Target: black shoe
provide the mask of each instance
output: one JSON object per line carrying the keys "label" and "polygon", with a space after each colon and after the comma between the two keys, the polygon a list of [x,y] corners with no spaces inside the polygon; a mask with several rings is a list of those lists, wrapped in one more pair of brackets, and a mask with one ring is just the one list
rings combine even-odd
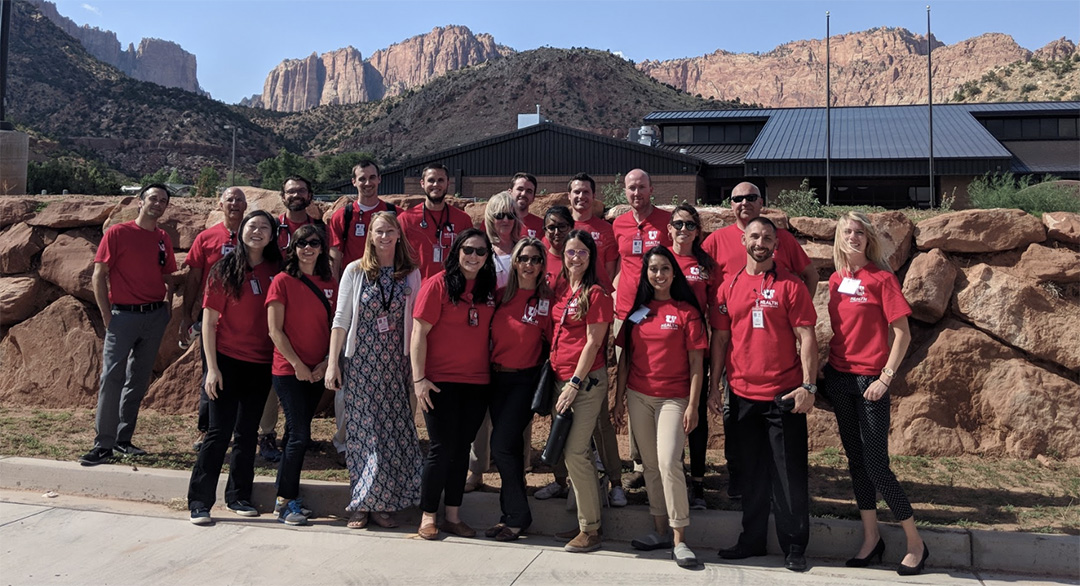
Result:
{"label": "black shoe", "polygon": [[645,484],[643,472],[635,470],[623,476],[622,483],[624,490],[630,490],[642,488],[646,485]]}
{"label": "black shoe", "polygon": [[758,557],[767,556],[766,549],[754,550],[738,542],[735,546],[729,548],[719,549],[718,554],[722,559],[731,560],[735,560],[744,559],[752,557]]}
{"label": "black shoe", "polygon": [[118,443],[113,447],[114,451],[124,456],[140,456],[147,455],[146,451],[133,445],[131,442],[124,442],[122,443]]}
{"label": "black shoe", "polygon": [[79,460],[80,464],[84,466],[95,466],[110,461],[113,457],[113,451],[110,449],[95,447],[87,453],[80,457]]}
{"label": "black shoe", "polygon": [[846,567],[866,567],[873,563],[872,559],[877,558],[877,563],[880,564],[885,550],[885,543],[880,537],[878,542],[872,551],[865,558],[852,558],[846,561]]}
{"label": "black shoe", "polygon": [[785,559],[785,568],[791,571],[800,572],[805,572],[808,568],[806,559],[804,555],[804,547],[799,545],[792,545]]}
{"label": "black shoe", "polygon": [[929,550],[924,542],[924,551],[921,560],[915,567],[910,566],[900,563],[897,569],[897,573],[902,576],[911,576],[920,574],[924,569],[926,561],[929,556]]}

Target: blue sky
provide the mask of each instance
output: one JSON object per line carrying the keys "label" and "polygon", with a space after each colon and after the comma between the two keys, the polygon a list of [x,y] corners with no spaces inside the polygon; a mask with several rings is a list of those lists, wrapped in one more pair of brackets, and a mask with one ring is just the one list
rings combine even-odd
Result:
{"label": "blue sky", "polygon": [[[475,33],[488,32],[500,43],[520,51],[540,47],[588,47],[619,52],[637,62],[703,55],[721,49],[733,52],[765,52],[788,41],[825,37],[825,12],[830,10],[833,35],[881,26],[902,27],[922,35],[926,29],[926,1],[849,0],[817,1],[652,1],[648,0],[598,1],[442,1],[397,0],[393,2],[344,0],[55,0],[60,13],[76,22],[114,31],[124,46],[149,36],[174,41],[197,56],[199,82],[215,98],[231,104],[260,91],[267,73],[281,61],[353,45],[366,58],[374,51],[439,26],[454,24],[467,26]],[[1034,50],[1063,35],[1075,42],[1080,34],[1080,3],[1075,0],[931,1],[933,34],[948,45],[988,32],[1008,33],[1023,47]]]}

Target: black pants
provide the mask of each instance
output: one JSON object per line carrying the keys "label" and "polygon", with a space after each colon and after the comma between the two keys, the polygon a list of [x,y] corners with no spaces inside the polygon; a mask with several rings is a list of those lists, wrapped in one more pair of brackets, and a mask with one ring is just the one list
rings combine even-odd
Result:
{"label": "black pants", "polygon": [[188,497],[189,509],[211,508],[215,501],[216,488],[231,436],[235,434],[225,495],[226,503],[251,500],[258,427],[268,394],[271,381],[271,365],[247,362],[229,357],[218,352],[217,361],[222,377],[222,387],[218,392],[218,398],[209,402],[209,427],[195,463],[189,485]]}
{"label": "black pants", "polygon": [[285,423],[283,439],[284,453],[277,473],[277,496],[290,500],[297,498],[299,494],[300,475],[306,451],[311,441],[311,423],[324,389],[322,381],[308,382],[298,380],[295,375],[283,376],[273,375],[273,386],[285,415]]}
{"label": "black pants", "polygon": [[720,382],[720,390],[723,394],[722,420],[725,438],[724,452],[729,478],[729,486],[728,491],[729,495],[741,495],[744,491],[742,484],[743,476],[739,453],[732,440],[734,433],[733,427],[734,419],[732,407],[732,393],[726,376],[722,376]]}
{"label": "black pants", "polygon": [[430,444],[423,466],[422,474],[420,507],[423,512],[433,514],[437,512],[441,496],[446,506],[461,506],[469,461],[470,446],[483,420],[487,405],[488,385],[431,381],[441,391],[430,395],[433,408],[424,413]]}
{"label": "black pants", "polygon": [[743,398],[731,392],[731,400],[733,441],[739,456],[743,472],[743,504],[742,533],[739,538],[740,544],[755,551],[762,551],[766,549],[771,501],[779,544],[783,552],[788,553],[792,545],[806,547],[809,537],[808,456],[807,424],[806,415],[784,412],[774,401],[756,401]]}
{"label": "black pants", "polygon": [[531,403],[537,382],[539,366],[521,371],[510,373],[493,373],[489,406],[492,428],[490,443],[492,456],[501,478],[500,503],[502,514],[500,521],[511,527],[525,529],[531,525],[532,517],[526,493],[523,431],[532,419]]}
{"label": "black pants", "polygon": [[833,406],[841,438],[848,460],[850,474],[859,510],[876,510],[876,493],[880,492],[898,522],[912,517],[913,513],[909,500],[890,468],[888,448],[888,437],[890,425],[890,395],[887,393],[877,401],[868,401],[861,395],[877,377],[842,373],[827,365],[825,371],[824,394]]}
{"label": "black pants", "polygon": [[702,390],[698,406],[698,425],[688,436],[691,478],[703,478],[706,473],[706,454],[709,436],[708,411],[708,371],[706,368],[702,382]]}

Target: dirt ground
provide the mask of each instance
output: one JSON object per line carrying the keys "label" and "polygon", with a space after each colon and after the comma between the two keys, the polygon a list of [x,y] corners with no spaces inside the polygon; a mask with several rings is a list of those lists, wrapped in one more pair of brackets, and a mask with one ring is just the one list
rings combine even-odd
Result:
{"label": "dirt ground", "polygon": [[[974,457],[953,457],[893,456],[892,467],[911,499],[918,524],[1011,531],[1080,534],[1080,461],[994,459]],[[50,409],[0,406],[0,454],[73,461],[92,446],[94,424],[93,409]],[[150,453],[132,460],[139,466],[189,470],[194,463],[193,443],[198,439],[194,416],[164,415],[146,409],[141,413],[134,443]],[[858,519],[843,450],[828,449],[810,454],[811,515],[818,517]],[[314,423],[315,445],[306,458],[303,478],[347,482],[348,472],[336,464],[336,454],[329,440],[335,430],[332,418],[317,418]],[[706,501],[710,509],[739,510],[739,501],[727,497],[727,478],[722,451],[709,451],[706,481]],[[540,462],[539,455],[547,435],[547,421],[537,417],[534,425],[532,462],[526,478],[530,494],[552,481],[551,469]],[[500,478],[495,470],[485,474],[482,490],[497,492]],[[273,465],[258,458],[256,474],[272,475],[277,471]],[[645,489],[635,489],[628,492],[630,503],[646,503]],[[892,519],[883,500],[878,502],[879,518],[886,522]],[[625,434],[619,436],[622,457],[629,457]],[[278,423],[279,438],[284,419]],[[427,443],[421,428],[421,443]]]}

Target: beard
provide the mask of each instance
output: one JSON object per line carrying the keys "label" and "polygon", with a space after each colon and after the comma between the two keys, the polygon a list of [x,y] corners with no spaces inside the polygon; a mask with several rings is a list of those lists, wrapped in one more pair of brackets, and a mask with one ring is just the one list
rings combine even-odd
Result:
{"label": "beard", "polygon": [[751,258],[760,263],[770,259],[773,254],[773,250],[757,247],[748,247],[747,251]]}
{"label": "beard", "polygon": [[310,200],[305,200],[298,198],[293,198],[286,201],[286,208],[291,211],[300,211],[306,209],[310,204]]}
{"label": "beard", "polygon": [[445,192],[437,196],[427,192],[426,196],[427,200],[433,203],[441,203],[445,200],[446,194]]}

